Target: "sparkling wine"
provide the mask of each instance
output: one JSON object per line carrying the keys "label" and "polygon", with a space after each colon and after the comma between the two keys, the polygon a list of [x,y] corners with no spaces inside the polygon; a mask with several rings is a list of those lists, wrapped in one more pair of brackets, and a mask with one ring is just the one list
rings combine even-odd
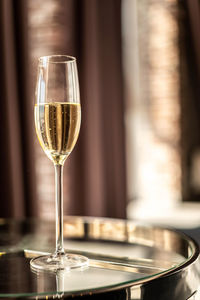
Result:
{"label": "sparkling wine", "polygon": [[78,137],[80,128],[81,118],[81,108],[79,103],[55,102],[39,104],[35,104],[35,118],[36,132],[40,143],[47,156],[52,160],[54,164],[63,164],[68,155],[70,154],[74,147]]}

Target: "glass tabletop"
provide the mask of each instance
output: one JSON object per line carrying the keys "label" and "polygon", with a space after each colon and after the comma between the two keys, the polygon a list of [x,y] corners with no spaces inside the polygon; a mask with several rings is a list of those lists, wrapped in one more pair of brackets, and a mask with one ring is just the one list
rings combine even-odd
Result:
{"label": "glass tabletop", "polygon": [[0,297],[13,297],[53,295],[80,295],[104,292],[131,286],[140,285],[182,268],[192,261],[197,258],[197,251],[196,244],[188,237],[179,233],[169,229],[139,224],[129,221],[113,219],[78,217],[66,217],[64,221],[64,228],[65,248],[67,253],[79,253],[89,257],[89,267],[80,269],[75,269],[68,272],[60,271],[56,273],[48,272],[35,272],[30,269],[30,259],[45,253],[49,253],[53,252],[55,241],[54,227],[54,222],[38,220],[0,220]]}

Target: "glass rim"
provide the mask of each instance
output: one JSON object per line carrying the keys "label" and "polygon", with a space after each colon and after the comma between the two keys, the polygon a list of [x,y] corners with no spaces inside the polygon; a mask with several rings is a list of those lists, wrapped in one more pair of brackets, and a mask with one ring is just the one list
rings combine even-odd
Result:
{"label": "glass rim", "polygon": [[[39,57],[38,60],[41,63],[62,63],[66,64],[76,62],[76,58],[74,56],[58,54],[54,54],[56,55],[51,55],[43,56]],[[60,59],[62,60],[59,60]]]}

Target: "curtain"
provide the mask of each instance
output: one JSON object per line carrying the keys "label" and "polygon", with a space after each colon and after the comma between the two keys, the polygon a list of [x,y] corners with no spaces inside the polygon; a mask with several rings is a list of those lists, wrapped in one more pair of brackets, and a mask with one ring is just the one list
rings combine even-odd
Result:
{"label": "curtain", "polygon": [[27,215],[32,215],[36,214],[36,204],[34,190],[34,170],[33,159],[30,147],[30,124],[32,121],[30,116],[31,106],[29,106],[28,87],[28,56],[26,24],[27,18],[26,1],[1,0],[0,3],[0,38],[1,42],[0,53],[0,63],[1,67],[0,80],[0,90],[1,88],[0,103],[1,110],[0,117],[1,122],[0,131],[0,138],[1,142],[0,155],[0,213],[0,217],[21,217]]}
{"label": "curtain", "polygon": [[70,182],[70,201],[67,209],[68,213],[73,214],[125,218],[126,198],[125,153],[124,112],[123,91],[122,68],[121,29],[121,0],[86,0],[76,2],[75,15],[74,19],[77,24],[75,36],[74,52],[78,59],[82,110],[82,125],[78,144],[74,154],[69,157],[67,170]]}
{"label": "curtain", "polygon": [[[64,26],[63,40],[59,46],[59,51],[76,56],[78,63],[82,109],[82,123],[80,135],[77,145],[67,161],[65,168],[65,183],[67,187],[67,206],[64,214],[101,216],[122,218],[126,216],[126,185],[125,152],[124,108],[122,64],[121,6],[121,0],[61,0],[60,4],[62,8],[62,26]],[[0,80],[1,95],[0,130],[0,139],[1,143],[0,154],[0,217],[17,217],[38,215],[38,207],[36,190],[37,178],[35,178],[35,159],[33,137],[34,130],[32,96],[30,92],[30,80],[31,76],[29,35],[28,26],[28,6],[29,0],[0,0],[0,63],[1,67]],[[199,22],[199,4],[197,0],[185,2],[184,10],[189,20],[189,26],[191,34],[188,39],[191,50],[193,54],[191,59],[196,61],[195,71],[197,75],[192,82],[197,103],[199,98]],[[56,46],[57,41],[56,37],[52,35],[52,41]]]}
{"label": "curtain", "polygon": [[181,94],[181,129],[182,133],[181,142],[182,170],[182,185],[183,201],[200,201],[200,186],[198,170],[200,153],[200,136],[199,132],[200,124],[200,49],[200,2],[197,0],[192,0],[190,1],[179,1],[180,15],[179,14],[180,45],[180,74],[181,82],[180,80],[181,88],[180,92]]}
{"label": "curtain", "polygon": [[200,79],[200,1],[198,0],[191,0],[193,1],[188,1],[186,2],[187,4],[189,15],[189,21],[192,38],[193,53],[195,57],[196,64],[198,76],[199,81]]}
{"label": "curtain", "polygon": [[[67,192],[68,200],[65,214],[87,215],[117,217],[125,217],[126,199],[124,114],[122,70],[121,35],[121,0],[89,0],[79,1],[63,0],[59,3],[62,7],[62,24],[65,28],[66,34],[70,39],[63,37],[63,42],[59,50],[77,57],[80,82],[82,113],[82,125],[79,140],[75,149],[66,162],[64,178],[68,188]],[[1,162],[0,179],[0,217],[17,217],[37,215],[38,211],[36,190],[37,178],[35,178],[35,163],[33,136],[34,129],[32,100],[30,93],[30,80],[31,76],[29,35],[28,28],[28,0],[1,0],[0,5],[0,37],[2,42],[0,59],[1,65],[0,83],[1,91],[1,123],[0,132],[1,142],[0,158]],[[66,18],[70,18],[70,28],[64,24]],[[54,41],[56,45],[56,37],[53,36]]]}

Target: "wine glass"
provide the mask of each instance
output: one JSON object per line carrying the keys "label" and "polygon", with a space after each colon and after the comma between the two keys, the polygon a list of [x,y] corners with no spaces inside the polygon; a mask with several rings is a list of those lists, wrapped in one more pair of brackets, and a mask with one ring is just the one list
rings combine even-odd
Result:
{"label": "wine glass", "polygon": [[41,146],[48,157],[53,162],[55,169],[55,183],[56,191],[55,195],[56,205],[56,248],[54,254],[48,255],[40,256],[31,260],[30,264],[33,269],[54,271],[61,270],[69,270],[73,268],[83,267],[88,265],[88,258],[81,255],[71,254],[65,253],[63,243],[63,166],[66,159],[74,148],[79,134],[81,119],[81,113],[78,78],[76,60],[74,57],[63,55],[54,55],[50,56],[39,57],[37,82],[36,87],[36,101],[34,111],[36,132]]}

